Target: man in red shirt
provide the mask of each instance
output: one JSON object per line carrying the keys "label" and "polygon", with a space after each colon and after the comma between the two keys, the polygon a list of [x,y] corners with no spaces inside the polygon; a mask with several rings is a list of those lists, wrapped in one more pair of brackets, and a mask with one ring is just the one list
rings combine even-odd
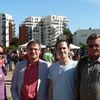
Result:
{"label": "man in red shirt", "polygon": [[17,63],[13,74],[11,87],[11,91],[13,99],[14,100],[46,100],[47,94],[46,96],[47,92],[47,80],[48,72],[48,68],[50,65],[46,62],[42,60],[39,59],[39,58],[41,51],[41,46],[39,42],[37,41],[30,41],[27,46],[27,54],[28,58],[24,60]]}

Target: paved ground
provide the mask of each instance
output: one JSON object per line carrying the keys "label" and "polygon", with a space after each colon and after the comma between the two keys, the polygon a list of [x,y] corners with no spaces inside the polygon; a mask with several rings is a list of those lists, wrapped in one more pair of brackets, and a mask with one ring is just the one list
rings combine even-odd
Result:
{"label": "paved ground", "polygon": [[11,95],[10,86],[11,88],[11,80],[13,72],[14,71],[9,71],[11,72],[7,72],[6,81],[5,79],[6,87],[6,91],[8,100],[12,100]]}

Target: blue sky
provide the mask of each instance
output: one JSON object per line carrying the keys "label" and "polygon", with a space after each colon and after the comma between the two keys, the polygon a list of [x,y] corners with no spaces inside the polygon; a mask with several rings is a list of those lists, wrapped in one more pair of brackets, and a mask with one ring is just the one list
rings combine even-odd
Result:
{"label": "blue sky", "polygon": [[100,0],[0,0],[0,13],[7,13],[13,16],[14,21],[15,19],[16,27],[16,33],[18,33],[18,29],[20,22],[21,24],[23,20],[24,22],[25,17],[30,16],[42,16],[40,17],[51,15],[59,15],[66,16],[69,20],[68,27],[71,31],[72,33],[79,29],[88,29],[90,26],[93,30],[94,28],[96,29],[100,28]]}

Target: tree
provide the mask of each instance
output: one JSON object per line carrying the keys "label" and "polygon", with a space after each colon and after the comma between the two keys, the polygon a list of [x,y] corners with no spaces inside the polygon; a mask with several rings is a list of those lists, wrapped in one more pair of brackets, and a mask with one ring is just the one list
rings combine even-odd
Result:
{"label": "tree", "polygon": [[84,48],[86,51],[87,47],[86,44],[80,43],[79,44],[80,48]]}
{"label": "tree", "polygon": [[63,33],[63,34],[67,36],[69,43],[72,43],[72,36],[73,36],[69,28],[64,28]]}
{"label": "tree", "polygon": [[14,37],[12,40],[11,44],[9,45],[14,46],[18,47],[18,37]]}
{"label": "tree", "polygon": [[18,50],[18,44],[19,46],[18,41],[18,37],[14,37],[11,42],[9,47],[5,47],[6,52],[7,51],[12,50],[13,51],[14,50]]}
{"label": "tree", "polygon": [[17,49],[19,48],[13,45],[8,47],[7,46],[6,51],[12,50],[13,51],[19,50]]}

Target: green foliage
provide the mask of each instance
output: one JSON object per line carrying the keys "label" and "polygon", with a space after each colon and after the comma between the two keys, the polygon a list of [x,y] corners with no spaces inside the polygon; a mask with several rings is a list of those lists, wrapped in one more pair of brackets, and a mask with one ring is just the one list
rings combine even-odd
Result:
{"label": "green foliage", "polygon": [[4,47],[5,49],[5,51],[9,51],[10,50],[15,51],[13,50],[18,50],[18,37],[14,37],[12,40],[12,41],[9,47]]}
{"label": "green foliage", "polygon": [[17,50],[18,48],[16,46],[12,45],[13,46],[9,46],[8,49],[11,50]]}
{"label": "green foliage", "polygon": [[12,43],[9,45],[14,46],[18,47],[18,37],[14,37],[12,40]]}
{"label": "green foliage", "polygon": [[80,48],[84,48],[86,51],[87,47],[85,44],[81,43],[79,43]]}
{"label": "green foliage", "polygon": [[72,36],[73,36],[70,30],[71,29],[68,29],[64,28],[63,33],[63,34],[67,36],[69,43],[72,43]]}
{"label": "green foliage", "polygon": [[5,51],[6,52],[10,50],[13,51],[18,50],[18,47],[13,45],[14,46],[4,47]]}

